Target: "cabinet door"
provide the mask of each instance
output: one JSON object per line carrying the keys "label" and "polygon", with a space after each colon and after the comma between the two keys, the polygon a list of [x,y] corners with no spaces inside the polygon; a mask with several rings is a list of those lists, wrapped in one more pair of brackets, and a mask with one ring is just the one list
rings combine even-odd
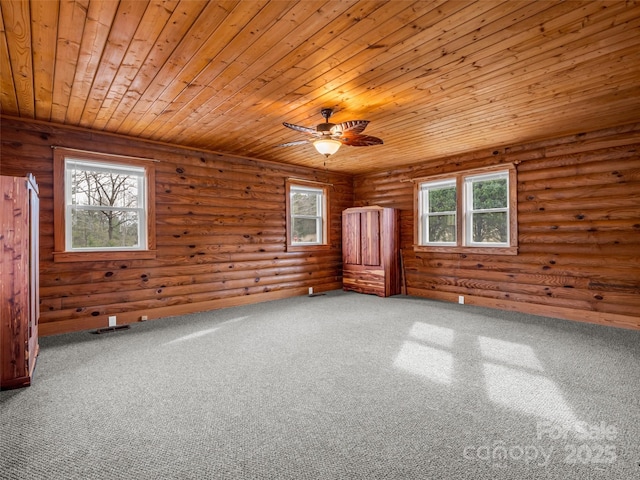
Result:
{"label": "cabinet door", "polygon": [[39,200],[36,183],[27,181],[29,216],[29,300],[28,327],[28,353],[29,363],[28,367],[30,376],[35,366],[35,358],[38,353],[38,325],[40,313],[39,297]]}
{"label": "cabinet door", "polygon": [[37,186],[31,175],[27,181],[23,178],[0,176],[0,224],[1,228],[0,243],[3,252],[0,263],[0,282],[3,286],[0,290],[0,389],[18,388],[30,385],[38,351],[37,325],[39,312],[38,251],[38,206]]}
{"label": "cabinet door", "polygon": [[29,220],[28,203],[24,178],[2,176],[2,213],[1,217],[2,235],[2,265],[0,272],[2,285],[0,303],[1,312],[0,353],[0,379],[2,388],[18,386],[26,380],[29,365],[28,352],[28,317],[30,305],[29,294]]}
{"label": "cabinet door", "polygon": [[377,210],[370,211],[362,212],[361,217],[361,234],[362,264],[368,266],[381,266],[380,243],[380,212]]}
{"label": "cabinet door", "polygon": [[343,237],[343,260],[344,264],[357,265],[361,264],[361,228],[360,215],[359,211],[354,213],[343,213],[343,229],[342,233]]}

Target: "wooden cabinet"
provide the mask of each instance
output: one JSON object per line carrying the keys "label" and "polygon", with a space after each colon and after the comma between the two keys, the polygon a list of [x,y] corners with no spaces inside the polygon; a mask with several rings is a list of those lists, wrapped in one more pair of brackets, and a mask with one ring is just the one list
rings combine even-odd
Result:
{"label": "wooden cabinet", "polygon": [[343,289],[372,294],[385,297],[400,293],[398,213],[396,209],[373,206],[346,209],[342,214],[343,262]]}
{"label": "wooden cabinet", "polygon": [[30,385],[38,352],[39,282],[39,228],[39,208],[38,187],[32,175],[25,178],[0,176],[2,195],[0,210],[0,236],[2,247],[0,282],[0,389],[16,388]]}

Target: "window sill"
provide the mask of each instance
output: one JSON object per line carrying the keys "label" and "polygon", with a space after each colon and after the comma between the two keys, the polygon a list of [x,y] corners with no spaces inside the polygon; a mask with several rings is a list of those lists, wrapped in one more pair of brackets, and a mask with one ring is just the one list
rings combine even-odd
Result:
{"label": "window sill", "polygon": [[288,252],[297,252],[312,251],[310,252],[317,251],[323,251],[328,250],[332,247],[326,243],[321,245],[287,245],[286,250]]}
{"label": "window sill", "polygon": [[53,252],[54,262],[58,263],[71,262],[98,261],[130,260],[145,259],[156,259],[156,250],[140,250],[138,251],[102,251],[80,252]]}
{"label": "window sill", "polygon": [[448,253],[473,254],[494,255],[518,255],[518,247],[477,247],[455,246],[432,246],[414,245],[414,252]]}

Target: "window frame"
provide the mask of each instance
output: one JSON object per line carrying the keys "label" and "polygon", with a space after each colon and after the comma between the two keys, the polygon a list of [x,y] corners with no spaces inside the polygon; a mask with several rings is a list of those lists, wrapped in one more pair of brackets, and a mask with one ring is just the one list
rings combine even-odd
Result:
{"label": "window frame", "polygon": [[[517,172],[514,164],[508,164],[462,171],[414,179],[414,252],[467,253],[517,255],[518,251],[517,210]],[[468,191],[473,185],[468,183],[469,179],[477,179],[499,177],[501,173],[507,176],[508,188],[507,210],[508,214],[507,224],[508,240],[505,244],[480,244],[472,241],[470,223],[471,219],[468,207],[472,201]],[[423,191],[423,185],[437,185],[455,181],[456,189],[456,242],[448,244],[421,244],[424,229],[422,213]]]}
{"label": "window frame", "polygon": [[[430,191],[436,189],[442,189],[451,186],[456,187],[456,202],[457,200],[457,182],[452,179],[444,179],[431,182],[423,182],[420,184],[418,214],[418,238],[423,238],[424,235],[429,235],[429,229],[426,221],[425,216],[429,218],[439,216],[445,214],[453,214],[455,223],[457,225],[458,214],[457,203],[455,211],[446,211],[431,213],[429,207],[428,196],[421,193],[426,190]],[[458,230],[456,227],[454,242],[429,242],[428,246],[452,246],[457,245],[458,235]],[[432,188],[425,189],[425,185]]]}
{"label": "window frame", "polygon": [[[330,248],[329,227],[330,212],[329,189],[329,185],[311,181],[287,179],[285,183],[286,246],[286,251],[304,251],[325,250]],[[292,225],[293,213],[291,203],[291,195],[295,189],[316,191],[320,192],[322,196],[322,201],[321,205],[322,213],[321,217],[313,217],[316,218],[321,218],[321,230],[322,237],[321,242],[315,243],[307,243],[303,242],[293,243],[293,232]]]}
{"label": "window frame", "polygon": [[[54,185],[53,189],[54,203],[54,262],[65,262],[88,261],[142,259],[156,259],[155,208],[155,160],[92,152],[59,147],[54,147]],[[68,226],[67,217],[69,211],[67,207],[67,194],[66,187],[68,178],[66,166],[67,160],[97,164],[100,168],[108,168],[109,165],[140,168],[144,168],[145,196],[142,200],[145,206],[146,220],[145,234],[146,238],[146,246],[138,248],[99,247],[95,249],[67,250],[67,244]]]}
{"label": "window frame", "polygon": [[[465,245],[473,247],[494,247],[503,248],[508,246],[509,241],[492,244],[488,242],[487,243],[473,241],[473,221],[475,214],[489,213],[494,212],[503,212],[507,213],[507,217],[506,226],[508,239],[511,239],[511,231],[510,224],[508,220],[509,212],[509,189],[510,185],[508,171],[497,171],[499,172],[485,173],[474,175],[468,175],[463,178],[464,190],[463,195],[465,203],[464,207],[465,221],[464,227]],[[489,181],[498,179],[506,179],[507,183],[507,193],[506,206],[497,208],[487,209],[474,209],[473,202],[473,187],[475,182]]]}

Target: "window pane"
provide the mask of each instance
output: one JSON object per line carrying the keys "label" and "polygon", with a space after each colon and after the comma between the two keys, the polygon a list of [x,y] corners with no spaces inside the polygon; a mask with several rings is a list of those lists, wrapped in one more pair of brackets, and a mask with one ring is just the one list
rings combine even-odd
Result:
{"label": "window pane", "polygon": [[473,214],[472,224],[473,234],[473,242],[478,243],[504,243],[508,241],[507,228],[508,217],[506,212],[491,212],[487,213],[477,213]]}
{"label": "window pane", "polygon": [[456,242],[456,224],[455,215],[437,215],[429,217],[429,242]]}
{"label": "window pane", "polygon": [[138,176],[98,172],[87,170],[72,170],[71,199],[71,204],[76,205],[109,206],[117,207],[138,208]]}
{"label": "window pane", "polygon": [[321,242],[320,233],[318,230],[318,223],[316,219],[306,218],[292,218],[292,243],[317,243]]}
{"label": "window pane", "polygon": [[111,210],[107,211],[101,210],[87,210],[72,208],[72,248],[94,248],[117,247],[135,247],[139,246],[138,230],[139,220],[137,212]]}
{"label": "window pane", "polygon": [[507,180],[506,178],[481,181],[473,181],[473,209],[478,210],[500,208],[506,208],[508,196],[507,193]]}
{"label": "window pane", "polygon": [[438,212],[451,212],[456,210],[456,190],[455,186],[445,188],[436,188],[428,190],[429,200],[429,213]]}
{"label": "window pane", "polygon": [[318,215],[318,200],[319,196],[317,193],[305,192],[294,192],[291,196],[291,206],[293,215],[309,215],[314,216]]}

